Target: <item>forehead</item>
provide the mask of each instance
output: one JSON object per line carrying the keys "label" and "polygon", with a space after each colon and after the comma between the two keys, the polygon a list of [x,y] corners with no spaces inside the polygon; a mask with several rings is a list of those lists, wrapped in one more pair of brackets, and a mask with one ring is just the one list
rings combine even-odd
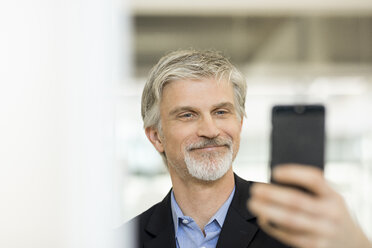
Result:
{"label": "forehead", "polygon": [[172,82],[168,83],[164,88],[162,94],[161,104],[161,108],[167,108],[185,105],[186,106],[204,107],[217,104],[221,102],[230,102],[234,105],[234,100],[233,87],[231,83],[225,80],[219,81],[213,79],[189,80],[179,80]]}

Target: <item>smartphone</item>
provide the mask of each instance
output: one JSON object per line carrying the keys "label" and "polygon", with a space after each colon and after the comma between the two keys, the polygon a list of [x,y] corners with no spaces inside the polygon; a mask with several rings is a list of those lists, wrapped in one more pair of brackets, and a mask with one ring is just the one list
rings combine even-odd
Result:
{"label": "smartphone", "polygon": [[[307,166],[314,166],[324,171],[325,143],[325,107],[322,105],[277,105],[272,108],[272,121],[271,144],[271,153],[270,166],[271,172],[278,165],[288,163],[292,163],[301,164]],[[275,182],[271,175],[271,182]]]}

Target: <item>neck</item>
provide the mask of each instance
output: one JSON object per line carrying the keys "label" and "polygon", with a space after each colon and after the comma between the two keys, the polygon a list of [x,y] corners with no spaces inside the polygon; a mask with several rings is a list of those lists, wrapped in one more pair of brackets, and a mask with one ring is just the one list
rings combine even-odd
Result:
{"label": "neck", "polygon": [[189,216],[196,222],[203,232],[205,226],[210,219],[218,210],[228,198],[234,187],[235,183],[232,168],[231,168],[224,176],[217,180],[212,182],[201,181],[194,178],[190,179],[191,178],[186,179],[179,177],[174,171],[170,170],[170,172],[175,198],[184,215]]}

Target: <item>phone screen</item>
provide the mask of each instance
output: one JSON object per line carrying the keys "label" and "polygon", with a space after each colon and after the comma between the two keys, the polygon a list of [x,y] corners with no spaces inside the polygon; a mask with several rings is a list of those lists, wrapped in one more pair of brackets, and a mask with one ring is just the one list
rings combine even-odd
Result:
{"label": "phone screen", "polygon": [[271,161],[270,165],[272,170],[277,165],[287,163],[293,163],[314,166],[324,170],[325,130],[325,107],[322,105],[277,105],[272,108],[272,122],[271,145]]}

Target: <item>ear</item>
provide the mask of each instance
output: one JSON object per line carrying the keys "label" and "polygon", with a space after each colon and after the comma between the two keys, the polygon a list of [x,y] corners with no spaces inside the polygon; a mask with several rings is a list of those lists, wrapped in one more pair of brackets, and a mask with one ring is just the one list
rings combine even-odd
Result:
{"label": "ear", "polygon": [[244,115],[241,119],[240,124],[240,130],[241,130],[243,125]]}
{"label": "ear", "polygon": [[164,152],[164,148],[158,130],[153,127],[147,127],[145,130],[146,135],[149,140],[153,145],[159,153],[163,153]]}

